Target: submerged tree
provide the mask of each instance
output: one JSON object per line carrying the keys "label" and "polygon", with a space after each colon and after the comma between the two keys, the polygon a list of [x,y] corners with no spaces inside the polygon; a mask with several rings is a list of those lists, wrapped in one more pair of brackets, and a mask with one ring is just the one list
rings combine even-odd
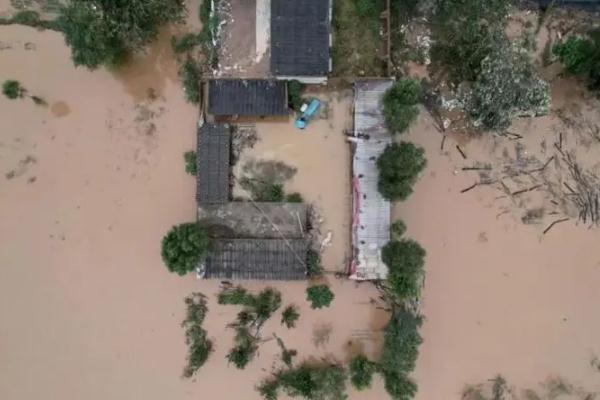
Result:
{"label": "submerged tree", "polygon": [[64,34],[67,45],[71,47],[73,60],[76,65],[82,65],[90,69],[94,69],[102,65],[113,67],[122,64],[128,54],[143,50],[146,45],[157,37],[160,27],[172,22],[182,22],[185,15],[185,7],[183,2],[179,0],[69,0],[61,10],[58,23]]}
{"label": "submerged tree", "polygon": [[419,111],[417,105],[421,100],[422,95],[421,86],[418,81],[411,79],[401,79],[386,91],[383,99],[384,113],[385,120],[388,128],[392,133],[401,133],[407,130],[411,123],[417,118]]}
{"label": "submerged tree", "polygon": [[188,151],[184,153],[185,170],[186,172],[187,173],[194,176],[197,175],[197,155],[195,151]]}
{"label": "submerged tree", "polygon": [[311,308],[315,309],[319,309],[325,307],[329,307],[330,303],[334,298],[334,294],[326,284],[312,286],[307,288],[307,300],[311,302]]}
{"label": "submerged tree", "polygon": [[187,378],[192,377],[207,360],[212,349],[212,342],[207,338],[207,333],[202,327],[202,325],[208,310],[206,298],[202,293],[193,293],[184,299],[187,308],[185,320],[181,324],[186,330],[186,343],[188,346],[188,364],[184,369],[183,376]]}
{"label": "submerged tree", "polygon": [[12,100],[17,99],[23,97],[26,91],[17,80],[7,80],[3,82],[2,89],[3,94],[8,98]]}
{"label": "submerged tree", "polygon": [[426,162],[423,149],[407,142],[389,144],[377,160],[379,175],[378,188],[383,197],[391,201],[400,200],[405,200],[412,192],[412,186],[416,183],[419,173],[425,168]]}
{"label": "submerged tree", "polygon": [[354,357],[351,361],[349,367],[350,379],[353,386],[358,390],[363,390],[368,388],[371,386],[373,373],[377,370],[377,364],[371,361],[365,356],[365,355],[361,354]]}
{"label": "submerged tree", "polygon": [[554,46],[553,51],[558,57],[560,61],[564,66],[566,71],[572,74],[579,75],[587,79],[592,89],[600,90],[600,28],[590,31],[587,37],[581,37],[571,36],[565,41]]}
{"label": "submerged tree", "polygon": [[387,283],[392,295],[399,300],[406,300],[419,297],[420,289],[424,272],[424,260],[426,253],[424,249],[415,241],[408,239],[401,240],[392,240],[385,245],[382,250],[382,260],[388,267]]}
{"label": "submerged tree", "polygon": [[295,327],[296,323],[300,316],[300,314],[296,306],[292,304],[292,305],[287,306],[282,313],[281,322],[281,324],[286,326],[288,329],[293,328]]}
{"label": "submerged tree", "polygon": [[194,270],[206,254],[209,244],[209,239],[205,230],[196,223],[183,223],[172,228],[162,240],[162,258],[170,272],[174,272],[180,275],[184,275]]}

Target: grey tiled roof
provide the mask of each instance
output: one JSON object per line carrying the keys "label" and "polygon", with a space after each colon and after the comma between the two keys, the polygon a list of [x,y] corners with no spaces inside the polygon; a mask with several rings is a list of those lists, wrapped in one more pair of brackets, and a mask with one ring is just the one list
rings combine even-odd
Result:
{"label": "grey tiled roof", "polygon": [[286,84],[284,81],[257,79],[215,79],[209,81],[208,108],[208,113],[217,116],[237,115],[246,116],[263,116],[288,115],[288,104]]}
{"label": "grey tiled roof", "polygon": [[285,240],[281,239],[217,239],[212,242],[212,247],[205,261],[205,278],[229,279],[264,280],[299,280],[306,279],[306,267],[307,241],[300,239]]}
{"label": "grey tiled roof", "polygon": [[329,68],[329,33],[330,29],[329,10],[329,0],[271,0],[271,72],[276,76],[327,76]]}
{"label": "grey tiled roof", "polygon": [[197,200],[199,204],[212,203],[226,203],[229,199],[230,142],[230,130],[228,125],[218,125],[206,123],[198,130],[197,153]]}

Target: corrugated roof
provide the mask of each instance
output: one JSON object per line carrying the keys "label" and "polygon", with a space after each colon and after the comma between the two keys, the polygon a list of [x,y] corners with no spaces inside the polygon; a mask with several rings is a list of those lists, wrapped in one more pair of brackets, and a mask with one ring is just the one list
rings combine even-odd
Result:
{"label": "corrugated roof", "polygon": [[270,116],[285,115],[289,114],[288,105],[286,82],[274,80],[254,79],[217,79],[209,81],[208,106],[208,113],[217,116],[227,116],[231,115],[250,116]]}
{"label": "corrugated roof", "polygon": [[330,28],[329,7],[330,1],[324,0],[271,0],[271,72],[276,76],[326,76],[329,71],[329,38]]}
{"label": "corrugated roof", "polygon": [[383,114],[382,98],[388,88],[392,86],[394,81],[388,79],[359,81],[355,83],[354,124],[354,136],[358,139],[353,156],[353,244],[355,252],[355,257],[353,261],[351,279],[384,279],[387,275],[387,267],[381,259],[381,249],[390,239],[391,204],[380,195],[378,188],[378,171],[376,163],[379,156],[384,150],[386,146],[392,142],[392,138],[385,125]]}
{"label": "corrugated roof", "polygon": [[198,129],[197,152],[197,200],[200,204],[209,203],[226,203],[229,199],[230,142],[230,129],[228,125],[218,125],[206,123]]}
{"label": "corrugated roof", "polygon": [[299,280],[306,279],[306,263],[307,244],[306,240],[260,239],[217,239],[212,242],[212,247],[206,260],[204,274],[204,278],[258,280]]}

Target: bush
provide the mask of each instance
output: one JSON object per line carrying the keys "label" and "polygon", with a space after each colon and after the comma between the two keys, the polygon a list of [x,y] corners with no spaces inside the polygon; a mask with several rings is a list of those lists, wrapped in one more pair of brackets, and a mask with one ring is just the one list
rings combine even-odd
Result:
{"label": "bush", "polygon": [[185,171],[189,174],[194,176],[197,175],[197,155],[195,151],[189,151],[185,153],[184,152]]}
{"label": "bush", "polygon": [[281,322],[281,324],[286,326],[289,329],[294,328],[296,324],[296,321],[299,319],[300,315],[296,306],[292,305],[290,305],[286,307],[282,313]]}
{"label": "bush", "polygon": [[309,249],[306,256],[306,261],[307,275],[310,277],[317,277],[323,275],[323,270],[321,262],[320,254],[317,250]]}
{"label": "bush", "polygon": [[346,391],[346,372],[342,367],[333,365],[331,366],[315,366],[304,363],[296,368],[284,370],[277,372],[273,378],[262,383],[257,389],[262,396],[267,400],[274,400],[278,398],[278,393],[281,388],[289,397],[300,397],[309,400],[344,400],[347,398]]}
{"label": "bush", "polygon": [[554,46],[553,51],[558,57],[561,63],[565,66],[565,70],[570,73],[582,76],[588,79],[591,89],[600,90],[600,29],[595,29],[589,33],[589,38],[584,38],[571,36],[565,41]]}
{"label": "bush", "polygon": [[386,91],[383,99],[384,115],[387,127],[393,133],[402,133],[407,130],[410,125],[417,117],[419,113],[419,109],[416,105],[421,101],[422,94],[420,82],[412,79],[401,79]]}
{"label": "bush", "polygon": [[532,116],[544,115],[548,113],[550,105],[549,85],[538,76],[526,52],[512,48],[507,44],[501,45],[481,62],[481,71],[473,86],[471,95],[467,102],[467,110],[472,119],[489,129],[500,130],[507,129],[514,117],[523,115]]}
{"label": "bush", "polygon": [[201,85],[202,71],[200,67],[192,58],[188,57],[179,69],[179,75],[183,85],[186,99],[189,103],[195,104],[199,104],[201,99]]}
{"label": "bush", "polygon": [[390,232],[393,239],[399,239],[403,236],[406,231],[406,227],[405,223],[401,220],[398,220],[391,224],[390,228]]}
{"label": "bush", "polygon": [[194,293],[184,299],[187,308],[186,313],[186,319],[182,322],[182,326],[186,329],[186,343],[188,346],[188,364],[184,369],[183,376],[187,378],[192,377],[207,360],[213,347],[211,341],[207,338],[207,333],[202,327],[202,325],[208,309],[206,302],[206,297],[201,293]]}
{"label": "bush", "polygon": [[424,272],[424,260],[426,253],[424,249],[415,241],[407,239],[401,240],[392,240],[385,245],[382,250],[382,259],[388,268],[388,273],[387,280],[391,293],[400,300],[406,300],[419,297],[420,289]]}
{"label": "bush", "polygon": [[209,239],[205,230],[200,227],[197,223],[185,223],[173,227],[162,240],[162,258],[169,271],[177,273],[179,275],[184,275],[194,270],[206,255],[209,244]]}
{"label": "bush", "polygon": [[416,182],[419,174],[426,167],[426,162],[423,149],[407,142],[400,142],[399,144],[395,143],[388,145],[384,151],[377,160],[377,164],[379,172],[378,189],[384,198],[391,201],[404,200],[412,193],[412,187]]}
{"label": "bush", "polygon": [[292,203],[303,203],[304,201],[300,193],[295,192],[287,195],[286,196],[286,201]]}
{"label": "bush", "polygon": [[172,36],[171,41],[171,46],[175,54],[179,54],[187,52],[191,50],[198,45],[201,44],[201,35],[192,33],[187,33],[180,37]]}
{"label": "bush", "polygon": [[5,80],[2,86],[2,91],[5,96],[10,99],[15,99],[23,97],[25,93],[25,89],[21,86],[19,82],[15,80]]}
{"label": "bush", "polygon": [[356,356],[352,359],[350,363],[349,368],[350,379],[353,386],[358,390],[363,390],[368,388],[371,386],[373,373],[376,371],[376,364],[368,359],[367,357],[361,354]]}
{"label": "bush", "polygon": [[324,307],[328,307],[334,298],[334,294],[327,285],[322,284],[309,287],[306,291],[307,293],[307,300],[311,302],[311,308],[315,309],[319,309]]}
{"label": "bush", "polygon": [[304,89],[305,85],[297,80],[291,80],[287,82],[288,99],[289,107],[296,111],[299,111],[301,106],[302,106],[303,102],[301,94]]}

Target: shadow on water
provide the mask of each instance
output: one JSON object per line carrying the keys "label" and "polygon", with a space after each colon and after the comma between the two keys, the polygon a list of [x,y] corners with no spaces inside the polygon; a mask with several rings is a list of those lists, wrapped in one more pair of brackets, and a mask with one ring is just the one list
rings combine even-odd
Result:
{"label": "shadow on water", "polygon": [[177,72],[178,68],[177,59],[171,48],[171,36],[178,33],[179,27],[168,26],[162,29],[159,34],[156,40],[149,45],[145,52],[133,55],[127,63],[118,69],[111,72],[113,76],[123,85],[126,92],[133,97],[136,102],[145,99],[151,89],[158,96],[162,96],[168,79],[171,83],[178,80]]}

